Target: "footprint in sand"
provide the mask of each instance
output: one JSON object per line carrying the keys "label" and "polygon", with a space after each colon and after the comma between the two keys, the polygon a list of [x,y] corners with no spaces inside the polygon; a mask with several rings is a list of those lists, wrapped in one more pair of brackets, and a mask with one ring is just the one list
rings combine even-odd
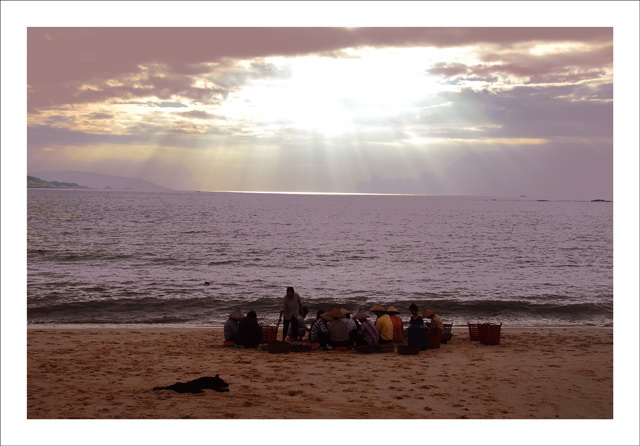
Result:
{"label": "footprint in sand", "polygon": [[291,390],[287,392],[287,395],[292,396],[296,396],[303,393],[303,391],[299,390]]}

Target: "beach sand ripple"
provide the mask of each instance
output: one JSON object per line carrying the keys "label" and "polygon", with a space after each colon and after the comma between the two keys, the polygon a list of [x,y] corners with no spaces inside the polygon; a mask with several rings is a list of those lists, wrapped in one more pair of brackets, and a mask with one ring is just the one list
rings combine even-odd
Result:
{"label": "beach sand ripple", "polygon": [[[454,329],[454,337],[448,344],[413,355],[390,353],[360,354],[355,352],[315,351],[300,353],[272,354],[261,350],[223,347],[221,329],[28,329],[27,416],[31,419],[423,419],[609,419],[613,417],[613,333],[611,329],[549,328],[521,329],[503,328],[500,345],[483,345],[469,339],[466,329]],[[153,391],[153,387],[218,374],[230,385],[228,394],[207,390],[200,394],[180,394],[169,390]]]}

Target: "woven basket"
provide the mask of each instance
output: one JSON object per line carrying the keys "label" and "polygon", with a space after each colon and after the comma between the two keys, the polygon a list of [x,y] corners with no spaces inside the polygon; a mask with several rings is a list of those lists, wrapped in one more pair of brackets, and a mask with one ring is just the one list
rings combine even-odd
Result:
{"label": "woven basket", "polygon": [[419,353],[420,351],[420,346],[416,345],[398,345],[397,349],[398,353],[398,354],[405,355],[415,355]]}
{"label": "woven basket", "polygon": [[379,353],[394,353],[395,351],[395,345],[393,344],[380,344],[376,346],[376,352]]}
{"label": "woven basket", "polygon": [[503,324],[496,324],[484,323],[484,324],[478,324],[479,340],[481,344],[490,345],[497,345],[500,343],[501,325]]}
{"label": "woven basket", "polygon": [[295,352],[307,352],[311,350],[313,345],[309,344],[297,344],[295,343],[290,345],[290,351]]}
{"label": "woven basket", "polygon": [[267,344],[266,346],[266,350],[270,353],[287,353],[291,350],[291,346],[288,344]]}
{"label": "woven basket", "polygon": [[359,353],[372,353],[376,351],[376,346],[374,345],[357,345],[355,348],[355,350]]}
{"label": "woven basket", "polygon": [[444,323],[443,326],[443,331],[441,339],[441,343],[447,343],[452,337],[452,331],[453,323]]}
{"label": "woven basket", "polygon": [[468,327],[470,340],[475,341],[479,341],[479,333],[478,328],[479,324],[477,323],[473,323],[475,324],[467,323]]}
{"label": "woven basket", "polygon": [[276,340],[277,338],[277,326],[262,326],[262,339],[263,341],[267,341]]}

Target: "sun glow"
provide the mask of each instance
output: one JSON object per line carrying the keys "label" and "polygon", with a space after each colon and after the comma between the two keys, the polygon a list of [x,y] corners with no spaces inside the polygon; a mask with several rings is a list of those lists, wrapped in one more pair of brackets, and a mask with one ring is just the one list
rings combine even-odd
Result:
{"label": "sun glow", "polygon": [[312,56],[292,58],[272,58],[264,61],[280,68],[285,67],[289,77],[255,80],[248,86],[230,96],[219,111],[233,119],[242,119],[267,133],[286,131],[301,133],[319,134],[326,137],[332,137],[347,133],[366,132],[369,127],[378,129],[381,122],[410,115],[412,108],[417,101],[437,91],[439,87],[426,73],[425,57],[416,57],[415,51],[399,50],[388,50],[382,51],[366,50],[360,51],[350,50],[347,58]]}

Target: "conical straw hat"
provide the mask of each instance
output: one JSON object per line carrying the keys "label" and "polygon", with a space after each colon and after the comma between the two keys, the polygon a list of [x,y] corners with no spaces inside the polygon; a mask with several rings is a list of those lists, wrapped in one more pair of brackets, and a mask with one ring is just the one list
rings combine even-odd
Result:
{"label": "conical straw hat", "polygon": [[370,309],[370,311],[375,312],[386,312],[386,309],[381,305],[379,304]]}
{"label": "conical straw hat", "polygon": [[360,310],[353,316],[354,319],[358,319],[358,320],[362,319],[366,319],[370,316],[365,312],[366,311]]}
{"label": "conical straw hat", "polygon": [[237,309],[229,315],[229,318],[238,320],[244,318],[245,316],[242,312],[241,310]]}
{"label": "conical straw hat", "polygon": [[386,309],[387,313],[393,313],[398,314],[400,313],[394,306],[390,306]]}
{"label": "conical straw hat", "polygon": [[432,310],[426,309],[423,312],[422,317],[430,318],[431,317],[435,314]]}

